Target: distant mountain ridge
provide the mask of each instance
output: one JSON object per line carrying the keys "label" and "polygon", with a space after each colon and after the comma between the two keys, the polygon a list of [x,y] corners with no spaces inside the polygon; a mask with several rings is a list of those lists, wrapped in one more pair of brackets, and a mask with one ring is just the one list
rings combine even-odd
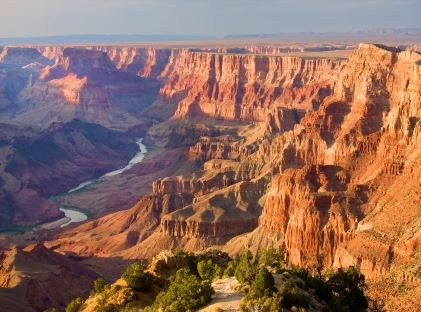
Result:
{"label": "distant mountain ridge", "polygon": [[74,35],[52,36],[28,37],[0,38],[0,45],[12,45],[35,44],[79,44],[112,43],[144,42],[153,42],[176,41],[190,41],[211,40],[216,38],[208,36],[180,35],[123,35],[101,34],[88,34],[86,35]]}
{"label": "distant mountain ridge", "polygon": [[322,39],[331,38],[333,39],[346,36],[344,37],[348,38],[352,37],[359,38],[367,38],[373,36],[396,36],[394,35],[403,36],[414,36],[416,37],[421,36],[421,28],[379,28],[381,29],[362,30],[343,32],[286,32],[272,33],[250,34],[233,34],[225,36],[224,39],[248,39],[252,38],[259,39],[282,39],[295,38],[306,39],[310,38],[317,39]]}
{"label": "distant mountain ridge", "polygon": [[73,35],[51,36],[38,36],[20,37],[0,38],[0,46],[15,45],[57,45],[76,44],[127,43],[154,42],[183,41],[229,40],[256,39],[256,40],[267,39],[361,39],[359,40],[382,37],[387,37],[396,38],[393,36],[400,36],[407,37],[421,41],[421,27],[416,27],[412,28],[384,28],[343,32],[285,32],[271,33],[249,34],[229,34],[222,37],[194,35],[173,35],[143,34],[93,34]]}

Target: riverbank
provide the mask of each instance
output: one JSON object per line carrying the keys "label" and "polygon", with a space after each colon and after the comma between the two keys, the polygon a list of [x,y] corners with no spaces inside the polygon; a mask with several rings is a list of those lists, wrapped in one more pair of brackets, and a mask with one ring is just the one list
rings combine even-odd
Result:
{"label": "riverbank", "polygon": [[57,227],[64,227],[68,226],[73,223],[77,223],[82,222],[87,220],[91,217],[87,211],[74,206],[68,207],[66,205],[62,205],[57,198],[63,195],[70,194],[78,192],[82,192],[87,187],[94,184],[99,183],[103,180],[121,174],[130,169],[135,165],[143,161],[148,151],[146,147],[143,143],[143,138],[139,138],[136,142],[139,148],[139,152],[131,159],[125,167],[115,170],[108,172],[97,178],[86,181],[81,182],[77,187],[73,188],[66,192],[60,195],[49,198],[56,202],[61,206],[60,209],[65,215],[65,217],[61,219],[41,226],[43,228],[51,229]]}

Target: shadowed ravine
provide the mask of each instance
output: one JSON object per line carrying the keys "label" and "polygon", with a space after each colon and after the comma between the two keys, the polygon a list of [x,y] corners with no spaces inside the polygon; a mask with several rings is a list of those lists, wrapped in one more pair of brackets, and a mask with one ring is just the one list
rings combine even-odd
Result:
{"label": "shadowed ravine", "polygon": [[[139,138],[136,142],[139,147],[139,151],[129,162],[126,166],[120,169],[114,170],[103,175],[98,178],[85,181],[81,183],[76,187],[65,193],[68,194],[83,190],[87,186],[95,183],[106,177],[110,177],[118,175],[132,168],[136,164],[142,162],[147,152],[147,148],[142,142],[144,138]],[[88,216],[83,212],[72,209],[67,209],[60,206],[60,209],[65,215],[69,220],[69,221],[61,225],[61,227],[66,227],[72,223],[76,223],[84,221],[88,219]]]}

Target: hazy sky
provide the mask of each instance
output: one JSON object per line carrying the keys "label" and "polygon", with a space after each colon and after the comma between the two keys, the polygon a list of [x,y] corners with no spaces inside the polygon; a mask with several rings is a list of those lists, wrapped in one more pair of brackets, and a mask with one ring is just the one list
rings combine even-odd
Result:
{"label": "hazy sky", "polygon": [[174,34],[222,36],[228,34],[265,33],[312,31],[318,32],[400,27],[421,27],[421,0],[0,0],[0,37],[37,36],[80,34]]}

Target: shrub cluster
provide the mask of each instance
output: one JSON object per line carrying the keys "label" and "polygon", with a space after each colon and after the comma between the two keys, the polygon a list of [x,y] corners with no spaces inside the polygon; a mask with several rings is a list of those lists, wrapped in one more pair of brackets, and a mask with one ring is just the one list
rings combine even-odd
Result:
{"label": "shrub cluster", "polygon": [[[234,274],[239,282],[243,284],[246,295],[241,306],[241,311],[260,311],[265,312],[280,311],[287,309],[294,311],[305,311],[309,309],[313,294],[317,295],[320,301],[324,301],[329,311],[365,311],[368,307],[368,302],[364,292],[366,287],[364,275],[358,272],[353,266],[346,269],[340,268],[336,271],[332,270],[323,276],[313,276],[307,269],[299,268],[287,269],[282,252],[281,253],[272,248],[261,251],[254,260],[250,250],[243,253]],[[275,289],[273,276],[270,271],[280,273],[283,281],[280,285],[279,289]]]}
{"label": "shrub cluster", "polygon": [[83,300],[83,299],[79,297],[74,299],[66,306],[65,312],[78,312],[82,306],[84,301]]}
{"label": "shrub cluster", "polygon": [[224,274],[224,269],[219,265],[213,262],[211,258],[207,260],[200,260],[197,265],[197,271],[201,279],[204,280],[211,281],[218,278],[222,278]]}
{"label": "shrub cluster", "polygon": [[145,271],[146,269],[143,264],[139,262],[136,262],[129,265],[129,266],[123,274],[122,277],[130,287],[138,291],[146,290],[151,286],[153,281],[153,277],[150,273]]}
{"label": "shrub cluster", "polygon": [[92,291],[91,289],[90,296],[94,296],[97,294],[102,292],[110,287],[110,285],[108,285],[104,279],[104,278],[101,277],[94,281]]}
{"label": "shrub cluster", "polygon": [[174,276],[170,278],[170,284],[168,289],[158,294],[152,306],[144,311],[155,311],[159,310],[165,312],[177,312],[192,311],[204,305],[210,301],[213,291],[209,280],[203,280],[194,272],[187,268],[179,269]]}
{"label": "shrub cluster", "polygon": [[[366,311],[368,307],[368,302],[364,292],[366,287],[364,276],[352,267],[345,269],[332,270],[324,274],[313,275],[305,268],[287,268],[283,251],[272,248],[260,251],[255,258],[248,250],[235,260],[230,259],[227,254],[215,250],[197,255],[188,253],[179,248],[175,252],[176,256],[182,254],[186,256],[188,261],[170,277],[153,277],[142,263],[136,262],[128,266],[122,277],[129,287],[122,287],[117,285],[109,286],[102,277],[94,282],[91,296],[96,296],[97,300],[96,312],[110,312],[125,309],[130,310],[138,292],[147,291],[153,296],[159,292],[151,306],[144,309],[145,312],[159,311],[166,312],[182,312],[193,311],[207,304],[211,299],[213,292],[211,284],[213,280],[223,277],[235,277],[242,285],[245,296],[241,305],[241,311],[250,311],[271,312],[288,310],[302,312],[308,310],[315,300],[329,311]],[[66,308],[66,312],[79,312],[84,302],[82,298],[76,298],[70,302]],[[371,306],[384,308],[384,304],[376,302],[370,302],[369,311],[382,311]],[[275,286],[274,272],[276,274],[278,290]]]}

